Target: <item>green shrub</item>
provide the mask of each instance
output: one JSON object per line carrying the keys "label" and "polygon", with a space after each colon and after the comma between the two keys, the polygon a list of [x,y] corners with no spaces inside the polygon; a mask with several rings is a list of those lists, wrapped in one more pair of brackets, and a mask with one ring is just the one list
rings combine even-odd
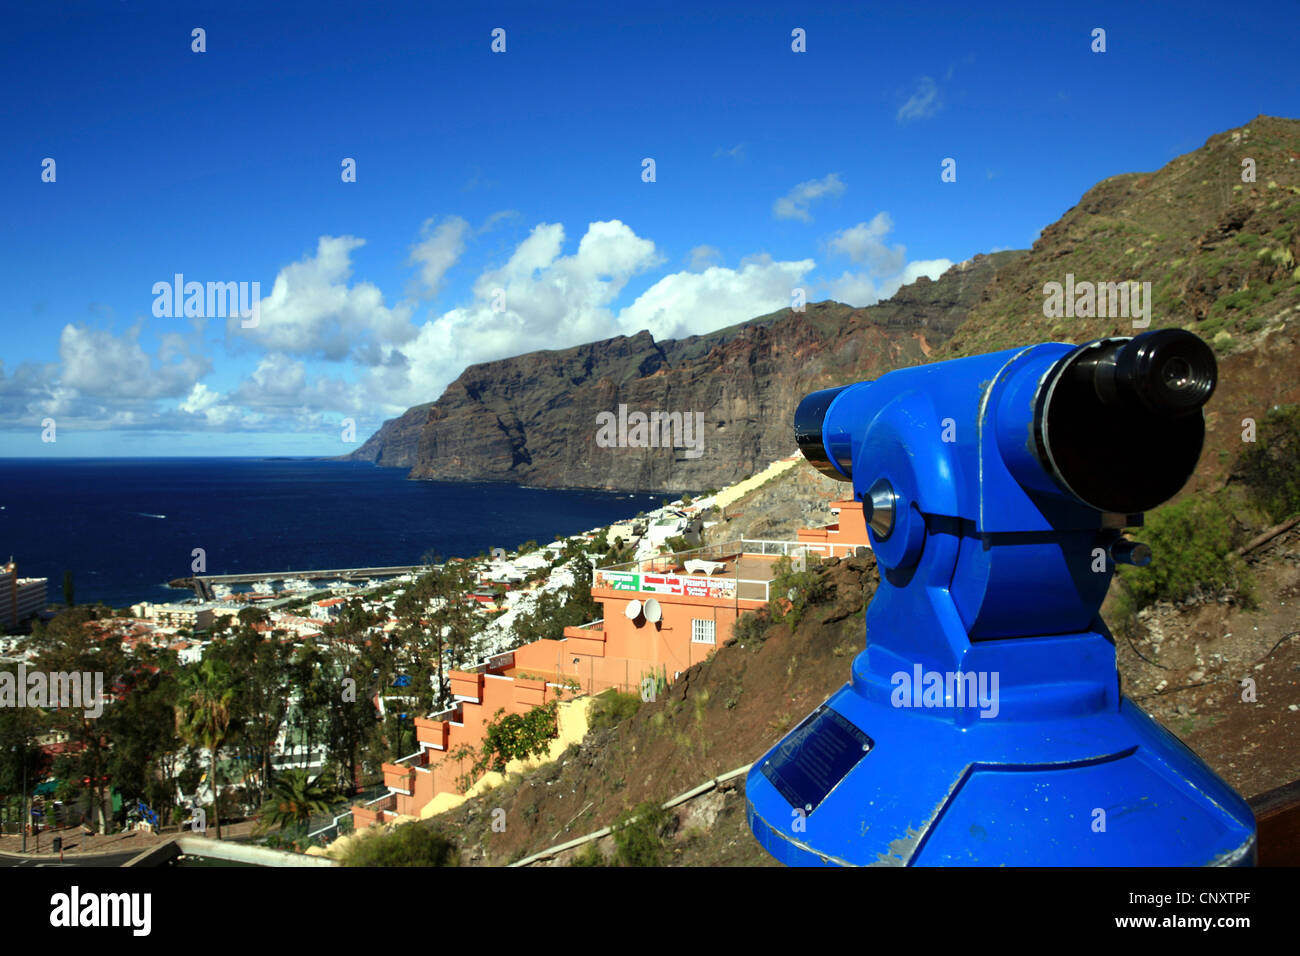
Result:
{"label": "green shrub", "polygon": [[1177,602],[1190,598],[1215,596],[1226,589],[1240,603],[1249,607],[1254,601],[1253,579],[1243,560],[1233,553],[1236,534],[1231,517],[1218,501],[1204,498],[1188,498],[1149,514],[1139,539],[1152,548],[1152,562],[1146,567],[1120,566],[1117,577],[1122,587],[1120,612],[1127,616],[1159,601]]}
{"label": "green shrub", "polygon": [[568,864],[573,867],[607,867],[609,863],[598,845],[598,841],[594,840],[587,844],[583,851],[575,855]]}
{"label": "green shrub", "polygon": [[421,823],[414,822],[398,826],[391,832],[364,836],[354,842],[341,862],[348,867],[436,867],[457,865],[457,850],[450,840]]}
{"label": "green shrub", "polygon": [[610,690],[596,697],[589,712],[589,730],[594,731],[610,729],[632,716],[640,706],[641,701],[637,693],[624,693],[617,690]]}
{"label": "green shrub", "polygon": [[653,801],[646,801],[619,816],[612,828],[612,833],[615,845],[615,861],[621,866],[658,866],[662,864],[665,838],[671,836],[676,824],[676,816]]}
{"label": "green shrub", "polygon": [[1300,404],[1273,408],[1258,425],[1257,441],[1246,448],[1239,458],[1234,473],[1245,481],[1249,498],[1271,523],[1280,523],[1300,511]]}
{"label": "green shrub", "polygon": [[821,601],[827,595],[828,587],[825,578],[818,568],[820,561],[814,557],[808,557],[808,569],[804,571],[794,571],[789,558],[783,557],[776,562],[775,573],[770,585],[768,612],[771,619],[783,621],[793,630],[798,624],[808,607]]}
{"label": "green shrub", "polygon": [[765,638],[768,630],[773,623],[766,607],[755,611],[746,612],[737,619],[732,629],[732,638],[745,645],[760,644]]}
{"label": "green shrub", "polygon": [[524,760],[532,756],[541,756],[549,750],[550,742],[558,736],[557,703],[551,702],[521,714],[507,714],[500,708],[486,727],[480,755],[475,764],[475,775],[487,770],[504,773],[509,762],[516,759]]}
{"label": "green shrub", "polygon": [[692,546],[685,536],[681,535],[667,537],[663,545],[669,553],[676,553],[691,550]]}

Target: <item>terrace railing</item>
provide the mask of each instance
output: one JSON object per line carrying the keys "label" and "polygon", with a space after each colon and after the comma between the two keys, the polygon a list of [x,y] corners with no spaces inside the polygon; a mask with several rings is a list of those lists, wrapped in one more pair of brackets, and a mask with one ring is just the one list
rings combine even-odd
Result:
{"label": "terrace railing", "polygon": [[859,546],[825,543],[768,539],[755,539],[739,538],[697,548],[652,556],[624,563],[600,567],[596,571],[616,572],[621,571],[658,571],[666,567],[682,564],[687,560],[723,560],[744,555],[775,556],[793,556],[801,553],[826,557],[855,554]]}

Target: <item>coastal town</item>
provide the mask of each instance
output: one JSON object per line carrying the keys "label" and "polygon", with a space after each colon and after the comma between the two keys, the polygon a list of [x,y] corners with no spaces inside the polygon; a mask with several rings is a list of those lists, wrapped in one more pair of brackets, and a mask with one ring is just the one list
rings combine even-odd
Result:
{"label": "coastal town", "polygon": [[[284,661],[312,661],[316,679],[349,689],[377,733],[356,732],[356,753],[340,768],[336,724],[310,715],[325,691],[311,682],[285,682],[282,697],[242,716],[245,724],[263,722],[270,727],[260,759],[202,735],[180,738],[169,781],[152,781],[148,800],[108,776],[99,788],[68,786],[55,772],[94,743],[53,723],[31,737],[35,771],[25,794],[27,827],[18,826],[16,807],[6,807],[3,840],[76,825],[84,834],[150,833],[179,826],[219,831],[220,818],[254,818],[274,783],[289,778],[327,794],[293,832],[293,847],[319,855],[357,830],[435,815],[500,780],[502,771],[531,765],[585,732],[590,702],[610,692],[651,699],[728,640],[737,618],[768,603],[774,576],[813,559],[855,554],[868,545],[860,502],[834,502],[838,523],[800,530],[793,540],[709,540],[727,507],[753,487],[798,463],[792,455],[739,485],[695,498],[684,496],[629,519],[540,545],[534,542],[406,569],[349,569],[343,572],[244,575],[234,586],[217,575],[173,581],[194,588],[195,599],[100,609],[79,625],[91,646],[111,647],[152,671],[176,667],[182,683],[221,661],[239,634],[279,649]],[[67,608],[45,605],[46,579],[19,578],[11,560],[0,610],[10,633],[0,640],[0,669],[34,670],[50,657],[38,635],[50,632]],[[548,739],[531,753],[485,755],[495,725],[536,712],[545,715]],[[96,709],[128,703],[132,682],[122,678],[103,687],[103,700],[76,702]],[[455,581],[457,590],[435,595],[435,581]]]}

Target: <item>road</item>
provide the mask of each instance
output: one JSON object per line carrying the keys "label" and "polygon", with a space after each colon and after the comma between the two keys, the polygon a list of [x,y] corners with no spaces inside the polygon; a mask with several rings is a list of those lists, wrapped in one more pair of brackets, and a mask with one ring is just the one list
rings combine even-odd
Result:
{"label": "road", "polygon": [[119,867],[139,853],[137,849],[129,852],[123,852],[99,854],[80,854],[66,855],[62,863],[54,856],[28,856],[0,853],[0,867],[30,867],[34,866],[51,867],[88,867],[111,868]]}

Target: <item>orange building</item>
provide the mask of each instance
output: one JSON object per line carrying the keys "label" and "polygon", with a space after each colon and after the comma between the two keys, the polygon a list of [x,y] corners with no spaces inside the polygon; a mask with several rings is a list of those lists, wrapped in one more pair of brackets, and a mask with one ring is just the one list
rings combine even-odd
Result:
{"label": "orange building", "polygon": [[822,528],[808,529],[799,529],[796,536],[798,541],[810,545],[809,550],[828,558],[852,555],[861,547],[871,548],[862,503],[854,500],[838,500],[831,503],[832,514],[838,516],[838,521]]}
{"label": "orange building", "polygon": [[463,793],[474,756],[489,723],[501,709],[513,715],[559,699],[598,694],[612,687],[630,693],[661,677],[670,683],[686,670],[709,657],[728,638],[739,615],[766,605],[778,558],[806,552],[835,558],[869,545],[860,502],[835,502],[841,521],[824,529],[800,529],[797,542],[743,540],[594,570],[591,596],[602,605],[603,619],[565,629],[561,640],[539,640],[450,676],[454,705],[444,712],[414,721],[420,750],[382,768],[390,794],[352,812],[356,829],[404,815],[415,816],[439,793]]}
{"label": "orange building", "polygon": [[748,553],[742,541],[727,545],[595,570],[591,594],[602,606],[604,618],[582,626],[565,628],[563,640],[540,640],[450,676],[455,705],[444,712],[415,721],[419,751],[382,768],[390,794],[352,812],[357,829],[405,815],[416,816],[439,793],[461,793],[474,758],[463,755],[483,742],[486,724],[500,711],[521,714],[536,706],[581,694],[594,695],[611,688],[638,690],[644,680],[662,677],[671,682],[683,671],[707,658],[729,635],[740,613],[765,605],[776,559],[793,545],[782,542],[757,542],[759,553]]}
{"label": "orange building", "polygon": [[451,671],[449,677],[455,704],[443,712],[415,720],[419,751],[394,763],[383,763],[384,782],[391,793],[363,807],[353,807],[354,826],[358,829],[402,815],[416,816],[439,792],[464,793],[462,776],[469,772],[475,757],[462,754],[462,748],[476,749],[486,734],[486,726],[500,709],[510,713],[523,713],[563,696],[573,696],[566,687],[552,685],[542,680],[510,677],[502,673],[512,667],[514,654],[502,654],[468,671]]}

